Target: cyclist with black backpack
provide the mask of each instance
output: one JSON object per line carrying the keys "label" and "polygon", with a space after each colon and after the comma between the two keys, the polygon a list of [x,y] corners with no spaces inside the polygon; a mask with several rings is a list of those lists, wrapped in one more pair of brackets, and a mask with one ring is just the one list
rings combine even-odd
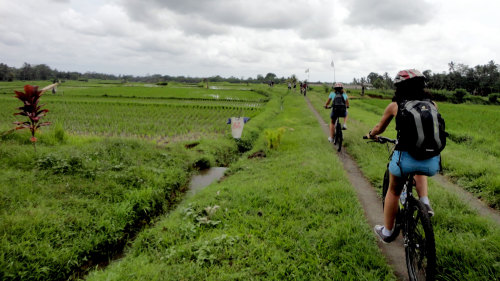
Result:
{"label": "cyclist with black backpack", "polygon": [[332,101],[332,111],[330,115],[331,119],[330,128],[330,136],[328,139],[329,142],[333,142],[335,134],[335,125],[336,121],[340,123],[340,117],[344,117],[344,123],[342,128],[343,130],[347,129],[346,125],[347,117],[348,112],[346,111],[349,106],[349,102],[348,97],[343,91],[343,83],[335,83],[333,87],[334,91],[330,93],[327,101],[324,107],[327,108]]}
{"label": "cyclist with black backpack", "polygon": [[427,176],[434,176],[440,169],[440,154],[446,143],[446,135],[444,121],[438,111],[435,103],[430,100],[430,96],[425,90],[425,77],[420,71],[413,69],[399,71],[396,76],[394,84],[396,88],[393,100],[386,108],[380,122],[368,133],[367,138],[376,139],[379,134],[383,133],[393,118],[396,118],[397,142],[389,167],[389,189],[385,197],[384,214],[384,225],[376,225],[373,229],[382,241],[388,243],[394,229],[395,217],[398,211],[398,201],[402,188],[401,184],[404,180],[404,176],[413,173],[417,173],[414,177],[419,200],[426,206],[429,216],[435,215],[430,205],[427,192]]}

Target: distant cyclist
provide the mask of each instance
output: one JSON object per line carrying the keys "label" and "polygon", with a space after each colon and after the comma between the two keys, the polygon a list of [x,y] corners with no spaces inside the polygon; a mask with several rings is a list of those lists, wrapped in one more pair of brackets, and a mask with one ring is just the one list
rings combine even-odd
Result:
{"label": "distant cyclist", "polygon": [[328,138],[329,142],[333,142],[335,134],[335,123],[336,121],[340,122],[340,117],[344,118],[344,123],[342,129],[347,129],[346,125],[347,117],[347,113],[348,115],[347,109],[349,106],[349,102],[347,94],[344,93],[343,88],[343,83],[335,83],[333,87],[334,91],[330,93],[327,102],[326,100],[325,108],[327,108],[332,101],[332,111],[330,117],[331,117],[330,128],[330,137]]}
{"label": "distant cyclist", "polygon": [[[398,142],[389,165],[389,188],[385,198],[384,215],[384,225],[375,225],[374,230],[380,239],[386,243],[391,242],[390,238],[393,232],[394,228],[395,217],[398,211],[398,202],[402,189],[401,183],[404,181],[403,176],[412,173],[417,173],[414,177],[416,185],[415,186],[420,200],[427,208],[430,217],[435,214],[430,205],[427,190],[427,176],[432,176],[440,170],[440,154],[424,159],[421,157],[409,155],[415,146],[414,141],[420,138],[412,137],[408,137],[407,128],[414,128],[404,123],[404,118],[405,114],[403,110],[408,110],[408,104],[415,104],[422,101],[426,102],[426,108],[421,107],[428,112],[434,111],[434,120],[438,119],[436,116],[437,110],[433,101],[429,101],[429,96],[425,90],[425,77],[420,71],[413,69],[399,71],[396,76],[394,84],[396,86],[395,95],[392,102],[387,106],[379,123],[371,130],[367,136],[372,139],[376,139],[379,134],[383,133],[394,117],[396,120],[396,129],[398,132]],[[420,123],[420,129],[418,125],[414,130],[426,131],[425,124]],[[416,116],[420,113],[413,111],[409,114],[409,118],[413,118],[412,114]]]}

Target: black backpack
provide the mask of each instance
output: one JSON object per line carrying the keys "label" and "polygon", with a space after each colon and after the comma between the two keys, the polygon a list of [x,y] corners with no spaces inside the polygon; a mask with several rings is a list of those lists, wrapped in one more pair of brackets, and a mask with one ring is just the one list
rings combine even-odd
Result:
{"label": "black backpack", "polygon": [[332,103],[332,108],[336,115],[339,116],[345,116],[346,110],[346,102],[344,98],[342,93],[336,93]]}
{"label": "black backpack", "polygon": [[444,120],[441,116],[436,107],[430,100],[413,100],[409,101],[404,101],[398,104],[397,128],[398,134],[398,145],[409,152],[411,156],[418,160],[427,159],[439,155],[446,145],[446,138],[448,135],[445,131],[445,124]]}

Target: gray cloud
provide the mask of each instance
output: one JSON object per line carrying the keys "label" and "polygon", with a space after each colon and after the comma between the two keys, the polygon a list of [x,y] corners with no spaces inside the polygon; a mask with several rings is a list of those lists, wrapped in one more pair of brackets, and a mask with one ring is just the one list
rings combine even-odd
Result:
{"label": "gray cloud", "polygon": [[405,26],[413,24],[425,24],[433,17],[433,8],[431,3],[424,1],[412,1],[390,0],[379,1],[365,0],[352,0],[347,2],[347,4],[350,14],[346,22],[350,24],[380,28],[391,30],[398,30]]}
{"label": "gray cloud", "polygon": [[145,5],[140,0],[122,0],[123,7],[131,18],[136,21],[148,24],[150,28],[160,29],[174,25],[188,33],[192,33],[204,36],[227,33],[231,27],[239,27],[264,30],[280,30],[287,29],[294,30],[304,37],[327,36],[332,34],[333,28],[328,28],[329,14],[333,8],[331,1],[321,0],[312,2],[304,0],[290,1],[286,0],[260,1],[206,0],[202,1],[192,0],[154,0]]}
{"label": "gray cloud", "polygon": [[2,32],[1,28],[0,31],[2,34],[2,36],[0,38],[0,43],[2,43],[6,45],[14,46],[18,46],[22,44],[25,40],[24,36],[22,36],[22,34],[12,32],[4,30]]}
{"label": "gray cloud", "polygon": [[151,1],[145,6],[142,1],[134,0],[124,0],[123,2],[125,7],[132,17],[136,19],[147,20],[142,16],[147,15],[157,15],[165,10],[169,10],[182,15],[195,16],[202,17],[209,21],[216,23],[259,28],[288,28],[294,26],[297,21],[293,14],[298,11],[297,4],[291,4],[287,1],[281,0],[273,1],[265,4],[257,1],[236,1],[224,0],[226,1],[210,0],[199,1],[195,0],[185,0],[181,1],[175,0],[157,0]]}

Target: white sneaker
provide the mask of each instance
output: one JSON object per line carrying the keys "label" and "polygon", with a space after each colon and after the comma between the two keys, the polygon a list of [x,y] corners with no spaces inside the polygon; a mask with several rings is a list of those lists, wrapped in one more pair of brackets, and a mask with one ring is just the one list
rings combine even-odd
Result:
{"label": "white sneaker", "polygon": [[347,128],[345,124],[344,124],[342,128],[342,130],[346,130]]}
{"label": "white sneaker", "polygon": [[379,239],[384,243],[387,244],[393,241],[394,239],[390,236],[385,236],[383,233],[384,226],[380,225],[375,225],[374,230],[374,231]]}
{"label": "white sneaker", "polygon": [[332,137],[328,137],[328,140],[331,144],[333,142],[333,138]]}

